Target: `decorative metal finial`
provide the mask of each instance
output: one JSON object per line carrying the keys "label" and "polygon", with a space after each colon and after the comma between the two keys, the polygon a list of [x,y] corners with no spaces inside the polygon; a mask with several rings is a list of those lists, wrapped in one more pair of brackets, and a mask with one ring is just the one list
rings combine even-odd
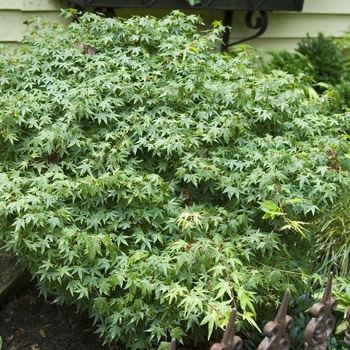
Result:
{"label": "decorative metal finial", "polygon": [[346,317],[347,323],[347,328],[345,334],[344,340],[347,345],[348,350],[350,350],[350,306],[347,311]]}
{"label": "decorative metal finial", "polygon": [[327,283],[322,299],[322,301],[314,304],[310,312],[313,317],[310,321],[305,330],[304,336],[306,341],[305,344],[305,350],[327,350],[327,340],[329,336],[332,332],[334,328],[335,324],[335,319],[331,312],[337,305],[337,300],[331,296],[333,275],[332,271],[329,275]]}
{"label": "decorative metal finial", "polygon": [[174,338],[172,338],[169,350],[176,350],[176,339]]}
{"label": "decorative metal finial", "polygon": [[227,327],[222,340],[221,343],[216,343],[211,346],[210,350],[238,350],[242,349],[243,343],[242,339],[238,336],[235,335],[235,331],[236,315],[237,311],[236,308],[233,308],[230,317]]}
{"label": "decorative metal finial", "polygon": [[289,330],[292,326],[294,322],[292,317],[287,314],[288,303],[288,299],[291,291],[287,289],[284,294],[283,299],[278,311],[275,321],[271,321],[266,324],[264,328],[264,333],[266,336],[259,346],[257,350],[289,350],[290,346],[290,339],[285,330]]}

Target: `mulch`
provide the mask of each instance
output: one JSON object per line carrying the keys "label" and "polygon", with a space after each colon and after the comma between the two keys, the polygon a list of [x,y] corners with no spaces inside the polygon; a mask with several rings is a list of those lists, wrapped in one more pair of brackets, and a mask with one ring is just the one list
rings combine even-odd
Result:
{"label": "mulch", "polygon": [[[4,344],[1,350],[127,350],[120,344],[103,345],[103,340],[95,333],[96,329],[93,325],[92,320],[86,312],[80,312],[73,306],[61,306],[53,303],[54,297],[48,297],[46,301],[43,296],[39,296],[39,290],[34,286],[30,286],[28,289],[18,294],[17,296],[0,307],[0,335]],[[178,344],[177,350],[209,350],[211,343],[207,342],[195,345],[189,340],[185,345]]]}
{"label": "mulch", "polygon": [[49,297],[46,301],[43,296],[39,296],[38,290],[33,286],[0,307],[0,335],[3,341],[3,345],[2,350],[93,350],[126,350],[117,345],[103,345],[103,341],[95,331],[92,323],[92,319],[88,317],[87,313],[81,313],[73,306],[62,306],[52,303],[53,299]]}

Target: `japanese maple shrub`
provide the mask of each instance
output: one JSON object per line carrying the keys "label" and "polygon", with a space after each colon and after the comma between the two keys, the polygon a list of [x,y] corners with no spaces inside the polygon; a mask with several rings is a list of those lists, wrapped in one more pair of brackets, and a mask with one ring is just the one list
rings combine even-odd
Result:
{"label": "japanese maple shrub", "polygon": [[0,58],[0,237],[22,260],[26,261],[43,294],[53,293],[58,303],[73,303],[90,313],[106,341],[120,340],[130,349],[151,349],[173,336],[181,341],[185,334],[198,338],[210,336],[214,330],[225,326],[231,309],[234,305],[238,308],[239,328],[248,321],[253,324],[256,310],[271,303],[288,287],[299,292],[306,289],[314,267],[312,219],[349,187],[346,155],[350,154],[347,131],[350,122],[348,113],[335,115],[330,112],[327,95],[310,101],[304,95],[300,79],[287,74],[266,75],[254,69],[255,52],[243,52],[236,57],[215,53],[213,49],[219,44],[223,29],[217,22],[210,31],[198,32],[200,18],[175,12],[161,19],[150,17],[115,19],[71,12],[76,20],[69,25],[43,23],[38,19],[31,24],[31,30],[15,53],[3,48]]}

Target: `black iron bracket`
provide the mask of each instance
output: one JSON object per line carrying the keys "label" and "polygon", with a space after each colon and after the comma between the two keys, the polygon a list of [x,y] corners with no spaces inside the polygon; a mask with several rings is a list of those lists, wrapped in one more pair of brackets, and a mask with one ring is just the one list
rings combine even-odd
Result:
{"label": "black iron bracket", "polygon": [[201,0],[196,5],[192,6],[188,0],[68,0],[72,3],[81,6],[82,8],[91,7],[99,7],[122,8],[126,7],[133,8],[158,8],[181,9],[190,9],[195,10],[199,9],[206,10],[204,9],[213,10],[231,10],[250,11],[254,10],[259,11],[302,11],[304,0]]}
{"label": "black iron bracket", "polygon": [[[101,7],[96,7],[95,9],[94,7],[94,12],[104,14],[107,18],[111,18],[115,17],[115,13],[114,8],[106,7],[105,8]],[[105,10],[105,11],[103,10],[104,8]]]}
{"label": "black iron bracket", "polygon": [[[251,36],[232,43],[229,43],[230,34],[230,30],[229,26],[232,24],[234,11],[233,10],[225,11],[225,15],[223,24],[226,28],[225,32],[223,36],[223,42],[221,47],[221,51],[225,51],[228,47],[242,43],[260,36],[265,33],[268,26],[268,14],[264,11],[248,11],[245,18],[245,22],[246,26],[250,29],[258,29],[257,33]],[[261,17],[257,17],[255,23],[253,23],[253,16],[255,12],[259,12],[260,16]]]}
{"label": "black iron bracket", "polygon": [[[225,51],[231,46],[256,38],[264,34],[268,26],[268,17],[267,12],[278,11],[302,11],[304,0],[201,0],[198,4],[191,6],[189,2],[184,0],[70,0],[70,2],[78,6],[78,8],[83,10],[87,7],[94,8],[96,12],[104,13],[108,17],[115,17],[114,9],[127,7],[130,8],[164,8],[173,9],[177,8],[181,9],[204,10],[224,10],[224,15],[223,23],[226,28],[223,37],[221,51]],[[230,35],[230,27],[232,24],[234,11],[246,11],[245,22],[246,26],[251,29],[258,31],[253,35],[235,42],[229,43]],[[260,13],[256,18],[254,15],[255,13]]]}

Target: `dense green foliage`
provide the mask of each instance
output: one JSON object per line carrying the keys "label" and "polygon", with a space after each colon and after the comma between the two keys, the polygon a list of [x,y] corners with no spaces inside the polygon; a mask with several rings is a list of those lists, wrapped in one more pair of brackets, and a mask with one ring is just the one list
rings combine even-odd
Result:
{"label": "dense green foliage", "polygon": [[[307,91],[312,91],[312,86],[321,93],[328,89],[327,93],[332,97],[334,110],[343,110],[350,107],[350,87],[349,64],[350,58],[349,53],[350,41],[350,37],[349,33],[345,33],[343,37],[337,40],[330,38],[326,38],[320,33],[317,38],[312,38],[308,37],[300,42],[297,47],[297,51],[293,52],[274,50],[270,52],[272,59],[263,63],[263,69],[266,74],[275,70],[281,70],[295,75],[304,74],[309,77],[309,81],[305,80],[305,85]],[[316,228],[317,242],[316,247],[318,256],[321,263],[320,270],[321,274],[326,274],[332,271],[340,276],[348,276],[350,269],[349,255],[350,251],[348,208],[349,200],[349,193],[345,192],[343,197],[333,205],[322,215]]]}
{"label": "dense green foliage", "polygon": [[314,75],[314,68],[310,62],[308,58],[301,54],[296,51],[278,50],[269,50],[268,52],[271,57],[272,58],[263,63],[263,71],[268,74],[275,70],[281,70],[295,75],[304,74],[311,77]]}
{"label": "dense green foliage", "polygon": [[336,42],[338,46],[340,49],[345,64],[345,68],[349,73],[350,69],[350,30],[344,32],[341,38],[336,39]]}
{"label": "dense green foliage", "polygon": [[336,85],[343,79],[348,77],[348,72],[340,45],[333,38],[327,38],[320,32],[316,38],[312,38],[308,36],[299,42],[295,51],[277,50],[272,50],[268,52],[272,55],[272,59],[264,64],[264,68],[265,72],[269,72],[274,69],[280,69],[296,75],[302,73],[313,77],[316,82],[322,82],[331,85]]}
{"label": "dense green foliage", "polygon": [[311,90],[314,90],[319,93],[323,93],[326,89],[332,91],[332,96],[334,99],[334,106],[340,111],[345,108],[350,108],[350,76],[348,50],[349,45],[347,35],[341,40],[337,41],[332,38],[327,38],[320,32],[316,38],[307,37],[299,42],[295,51],[277,50],[270,50],[271,59],[263,63],[262,67],[264,72],[268,73],[274,70],[281,70],[295,75],[302,74],[309,78],[307,82],[308,90],[311,96],[317,94]]}
{"label": "dense green foliage", "polygon": [[314,73],[313,75],[316,81],[323,82],[333,85],[337,84],[346,76],[347,72],[345,68],[344,60],[338,44],[331,38],[327,38],[320,32],[316,38],[311,38],[308,36],[299,42],[296,50],[310,61],[314,69]]}
{"label": "dense green foliage", "polygon": [[284,73],[266,75],[253,68],[256,54],[242,52],[236,57],[213,53],[212,49],[219,43],[223,28],[216,24],[211,31],[198,34],[199,18],[175,12],[162,19],[141,16],[130,19],[111,19],[86,13],[68,26],[58,24],[48,25],[38,20],[16,54],[4,51],[0,58],[0,123],[1,127],[0,198],[0,238],[23,260],[27,262],[43,294],[54,293],[59,303],[74,303],[90,312],[107,342],[117,338],[133,349],[150,349],[173,335],[180,340],[186,334],[199,338],[209,336],[217,327],[224,327],[232,307],[236,305],[239,311],[238,329],[248,322],[254,323],[254,314],[261,307],[274,309],[276,298],[288,287],[296,294],[309,288],[310,276],[317,267],[314,251],[315,238],[310,232],[317,213],[324,211],[349,188],[348,157],[350,150],[347,131],[350,120],[350,113],[335,114],[330,112],[328,95],[310,101],[305,95],[300,78]]}
{"label": "dense green foliage", "polygon": [[347,277],[350,273],[350,233],[349,210],[349,206],[350,198],[348,193],[346,193],[343,198],[333,205],[331,209],[320,220],[320,230],[318,236],[316,247],[319,256],[322,263],[320,270],[321,273],[327,273],[332,270],[337,276]]}

